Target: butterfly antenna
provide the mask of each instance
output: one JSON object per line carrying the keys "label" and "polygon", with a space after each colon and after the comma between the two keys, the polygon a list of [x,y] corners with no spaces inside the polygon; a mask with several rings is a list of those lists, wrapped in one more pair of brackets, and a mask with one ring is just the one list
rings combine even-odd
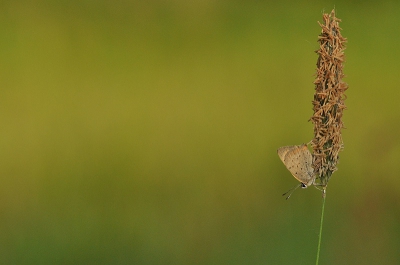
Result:
{"label": "butterfly antenna", "polygon": [[299,184],[294,187],[290,189],[281,196],[284,196],[289,193],[289,194],[286,198],[286,200],[288,200],[294,191],[301,186],[302,186],[302,183]]}

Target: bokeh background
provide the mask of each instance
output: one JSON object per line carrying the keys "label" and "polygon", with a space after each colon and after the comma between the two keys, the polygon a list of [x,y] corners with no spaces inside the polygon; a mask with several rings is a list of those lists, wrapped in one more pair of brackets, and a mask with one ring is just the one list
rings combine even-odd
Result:
{"label": "bokeh background", "polygon": [[320,264],[400,264],[400,178],[398,169],[400,156],[400,22],[398,1],[185,1],[181,0],[125,1],[81,1],[0,1],[0,264],[313,264],[315,260],[322,201],[320,191],[313,188],[296,191],[287,202],[281,194],[297,183],[278,158],[277,147],[308,142],[313,138],[313,125],[308,120],[312,114],[313,83],[317,57],[315,53],[323,13],[336,8],[337,17],[341,18],[342,35],[348,38],[345,67],[346,81],[350,85],[344,119],[347,129],[343,131],[345,149],[341,154],[339,169],[332,177],[328,187]]}

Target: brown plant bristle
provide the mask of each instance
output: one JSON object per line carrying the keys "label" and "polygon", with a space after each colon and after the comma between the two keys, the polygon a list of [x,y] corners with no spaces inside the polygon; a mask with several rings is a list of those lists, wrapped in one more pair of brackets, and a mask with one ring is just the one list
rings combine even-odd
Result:
{"label": "brown plant bristle", "polygon": [[334,9],[330,14],[323,14],[323,24],[318,22],[322,29],[322,33],[319,35],[318,40],[320,47],[316,52],[319,56],[317,62],[317,70],[315,82],[315,91],[313,103],[314,115],[310,118],[314,125],[314,137],[311,144],[313,149],[313,168],[322,185],[326,186],[332,173],[337,170],[337,165],[339,158],[338,154],[343,148],[343,143],[341,134],[341,130],[344,126],[342,120],[343,111],[346,107],[344,103],[346,97],[344,93],[349,86],[341,80],[344,76],[343,71],[344,53],[346,38],[341,36],[339,24],[341,20],[335,17]]}

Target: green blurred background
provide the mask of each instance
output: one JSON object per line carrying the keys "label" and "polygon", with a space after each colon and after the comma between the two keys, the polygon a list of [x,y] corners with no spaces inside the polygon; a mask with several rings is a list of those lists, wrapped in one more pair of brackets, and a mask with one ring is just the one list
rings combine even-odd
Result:
{"label": "green blurred background", "polygon": [[185,1],[181,0],[169,1],[70,1],[2,1],[0,5],[0,215],[0,264],[315,264],[322,198],[320,191],[313,188],[296,191],[287,202],[281,194],[297,183],[278,158],[276,151],[279,146],[305,143],[313,138],[313,125],[308,120],[312,114],[313,83],[317,57],[317,36],[322,32],[316,21],[322,21],[322,12],[330,12],[335,6],[337,16],[342,19],[342,36],[349,38],[344,71],[349,88],[344,121],[347,128],[343,133],[345,149],[341,154],[339,169],[330,180],[327,196],[320,264],[400,264],[400,179],[398,169],[400,154],[400,48],[400,4],[395,1]]}

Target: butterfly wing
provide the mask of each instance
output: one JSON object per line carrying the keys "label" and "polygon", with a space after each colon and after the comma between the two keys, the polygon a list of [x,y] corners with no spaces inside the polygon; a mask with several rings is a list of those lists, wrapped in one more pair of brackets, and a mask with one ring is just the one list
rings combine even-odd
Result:
{"label": "butterfly wing", "polygon": [[300,146],[283,146],[285,147],[281,147],[277,150],[278,154],[278,155],[283,163],[285,164],[285,156],[290,152],[294,150]]}
{"label": "butterfly wing", "polygon": [[313,179],[312,156],[307,147],[307,145],[303,145],[293,146],[288,146],[282,147],[278,149],[278,154],[280,158],[284,164],[294,177],[301,182],[308,186],[313,183]]}

